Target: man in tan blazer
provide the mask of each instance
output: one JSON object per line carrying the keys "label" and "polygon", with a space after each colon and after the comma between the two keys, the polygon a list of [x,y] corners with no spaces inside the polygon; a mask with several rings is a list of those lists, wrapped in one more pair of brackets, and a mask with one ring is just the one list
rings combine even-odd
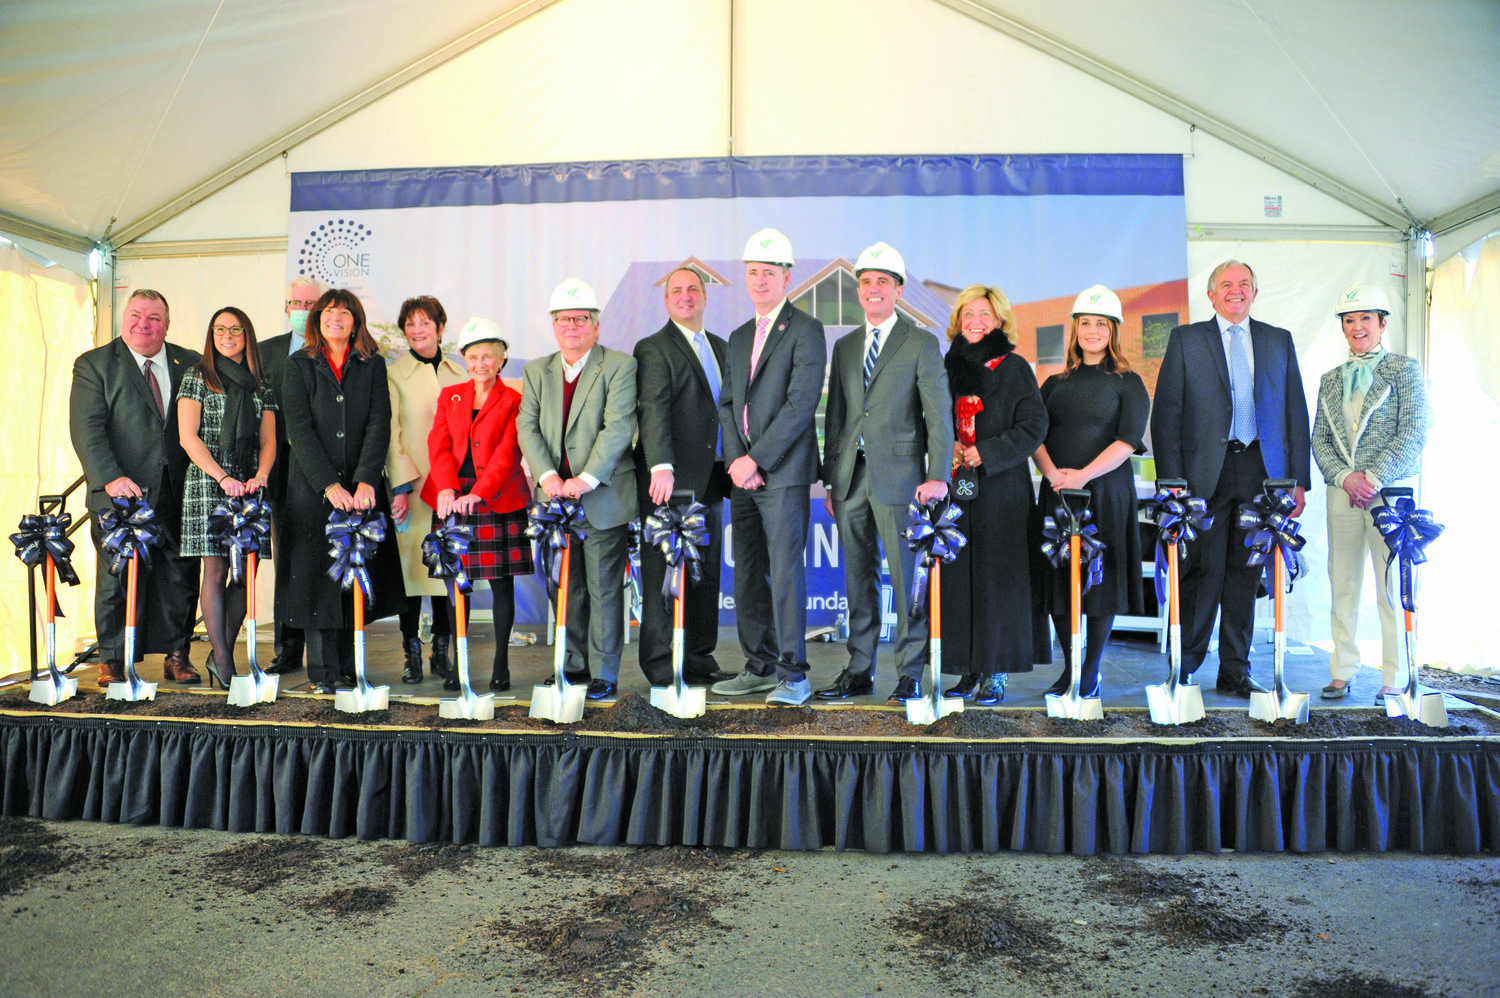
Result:
{"label": "man in tan blazer", "polygon": [[[628,523],[637,513],[636,475],[629,451],[636,429],[636,360],[631,356],[599,345],[599,304],[591,286],[571,277],[552,291],[550,310],[559,352],[528,362],[523,371],[522,399],[517,419],[520,446],[535,480],[538,501],[561,497],[581,499],[588,537],[571,557],[569,578],[567,672],[572,682],[588,681],[587,697],[593,701],[615,695],[623,640],[623,587],[627,553]],[[591,673],[591,663],[598,664],[598,676]]]}

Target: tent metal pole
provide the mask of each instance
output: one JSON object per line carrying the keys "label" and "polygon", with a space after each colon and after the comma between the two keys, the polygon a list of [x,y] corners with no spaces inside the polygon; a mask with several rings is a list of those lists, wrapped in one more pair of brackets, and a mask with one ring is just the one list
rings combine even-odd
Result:
{"label": "tent metal pole", "polygon": [[1433,218],[1427,226],[1434,236],[1442,236],[1449,232],[1488,216],[1500,213],[1500,189]]}
{"label": "tent metal pole", "polygon": [[1419,359],[1423,370],[1430,377],[1428,346],[1429,263],[1427,253],[1433,235],[1425,229],[1414,228],[1408,232],[1406,243],[1406,354]]}
{"label": "tent metal pole", "polygon": [[114,327],[114,295],[115,257],[114,248],[105,242],[99,245],[100,260],[98,272],[95,282],[95,331],[94,340],[95,346],[105,345],[112,339]]}
{"label": "tent metal pole", "polygon": [[83,235],[60,229],[19,216],[7,211],[0,210],[0,230],[25,238],[32,239],[75,252],[85,254],[94,247],[93,241]]}

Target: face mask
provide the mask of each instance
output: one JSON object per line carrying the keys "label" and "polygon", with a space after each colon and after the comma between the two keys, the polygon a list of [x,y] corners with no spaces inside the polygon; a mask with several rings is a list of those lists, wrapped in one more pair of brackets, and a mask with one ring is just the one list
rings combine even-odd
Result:
{"label": "face mask", "polygon": [[305,332],[306,324],[309,312],[305,310],[293,310],[288,315],[288,322],[292,333],[305,336]]}

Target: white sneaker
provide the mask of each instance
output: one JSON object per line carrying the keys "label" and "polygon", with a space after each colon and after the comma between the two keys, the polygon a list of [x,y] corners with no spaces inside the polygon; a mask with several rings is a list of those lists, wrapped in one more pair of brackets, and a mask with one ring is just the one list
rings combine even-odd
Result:
{"label": "white sneaker", "polygon": [[747,669],[730,679],[712,684],[711,691],[717,695],[736,696],[765,692],[776,688],[777,682],[774,676],[757,676]]}
{"label": "white sneaker", "polygon": [[797,681],[784,680],[777,684],[775,689],[767,696],[765,703],[773,705],[801,706],[811,697],[810,683],[805,678]]}

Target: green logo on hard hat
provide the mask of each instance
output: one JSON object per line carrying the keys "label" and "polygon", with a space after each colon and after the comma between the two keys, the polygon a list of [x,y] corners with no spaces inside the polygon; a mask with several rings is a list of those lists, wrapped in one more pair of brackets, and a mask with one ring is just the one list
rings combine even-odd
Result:
{"label": "green logo on hard hat", "polygon": [[1102,296],[1102,292],[1093,295],[1088,299],[1091,303],[1095,303],[1099,302]]}
{"label": "green logo on hard hat", "polygon": [[567,289],[566,294],[571,297],[576,297],[580,288],[574,287]]}
{"label": "green logo on hard hat", "polygon": [[762,249],[768,248],[770,243],[773,240],[769,237],[761,241],[760,245]]}
{"label": "green logo on hard hat", "polygon": [[877,258],[884,253],[884,249],[876,249],[871,252],[871,256]]}
{"label": "green logo on hard hat", "polygon": [[1358,295],[1358,288],[1354,289],[1351,289],[1345,293],[1345,301],[1353,301]]}

